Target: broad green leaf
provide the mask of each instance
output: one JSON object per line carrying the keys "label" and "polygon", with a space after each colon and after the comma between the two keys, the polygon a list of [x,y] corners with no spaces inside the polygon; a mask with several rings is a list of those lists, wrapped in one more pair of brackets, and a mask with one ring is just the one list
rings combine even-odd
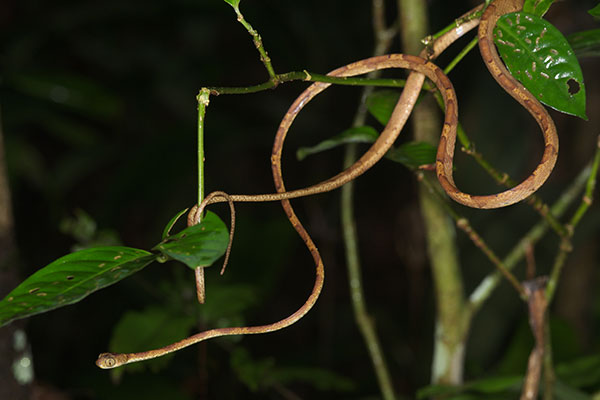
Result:
{"label": "broad green leaf", "polygon": [[[195,324],[195,319],[191,316],[187,316],[173,312],[167,308],[157,307],[151,307],[141,311],[130,311],[125,313],[114,328],[108,350],[115,353],[130,352],[139,352],[157,348],[173,343],[186,337]],[[172,354],[142,363],[133,363],[114,370],[117,378],[125,371],[142,371],[148,367],[151,371],[157,372],[169,364]]]}
{"label": "broad green leaf", "polygon": [[297,150],[297,156],[298,160],[302,160],[309,155],[321,152],[344,144],[353,143],[372,143],[378,138],[379,134],[375,129],[369,126],[361,126],[348,129],[339,134],[312,147],[302,147]]}
{"label": "broad green leaf", "polygon": [[60,258],[34,273],[11,292],[0,302],[0,326],[13,320],[27,317],[71,304],[81,300],[92,292],[113,284],[138,271],[153,261],[157,256],[143,250],[119,246],[92,248],[73,253]]}
{"label": "broad green leaf", "polygon": [[571,34],[567,38],[573,50],[578,57],[600,56],[600,29],[592,29]]}
{"label": "broad green leaf", "polygon": [[200,267],[210,266],[212,264],[225,253],[229,238],[228,232],[226,227],[222,220],[215,214],[207,211],[206,215],[199,224],[187,228],[174,235],[166,237],[162,242],[153,248],[153,250],[158,250],[165,255],[181,262],[193,269]]}
{"label": "broad green leaf", "polygon": [[525,0],[522,10],[523,12],[533,14],[541,17],[544,15],[555,0]]}
{"label": "broad green leaf", "polygon": [[600,4],[599,4],[595,6],[595,7],[588,11],[588,13],[594,17],[599,18],[600,18]]}
{"label": "broad green leaf", "polygon": [[426,165],[435,163],[437,148],[429,143],[423,142],[407,142],[394,149],[389,150],[385,157],[391,160],[401,163],[409,168],[417,168],[422,165]]}
{"label": "broad green leaf", "polygon": [[366,99],[366,105],[368,110],[375,119],[383,125],[387,124],[398,100],[400,96],[400,92],[395,90],[379,90],[374,92]]}
{"label": "broad green leaf", "polygon": [[171,230],[174,225],[184,213],[188,211],[188,208],[187,208],[180,211],[173,217],[172,218],[165,227],[162,234],[162,238],[163,240],[169,235]]}
{"label": "broad green leaf", "polygon": [[543,103],[559,111],[587,120],[585,112],[585,88],[580,67],[572,49],[563,35],[552,25],[546,21],[534,15],[520,12],[503,15],[498,21],[494,31],[499,52],[512,75],[517,79],[537,98]]}

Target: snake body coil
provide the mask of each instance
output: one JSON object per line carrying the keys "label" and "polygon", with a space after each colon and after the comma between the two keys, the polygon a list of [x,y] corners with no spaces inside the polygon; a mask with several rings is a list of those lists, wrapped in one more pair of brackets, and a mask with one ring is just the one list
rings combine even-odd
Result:
{"label": "snake body coil", "polygon": [[210,338],[233,335],[267,333],[287,327],[302,318],[315,304],[323,286],[324,269],[321,257],[312,240],[296,216],[288,199],[330,191],[356,178],[380,160],[392,146],[411,112],[419,94],[425,78],[429,78],[439,89],[444,100],[446,112],[436,160],[436,171],[439,181],[450,197],[460,203],[477,208],[496,208],[513,204],[526,198],[538,189],[548,177],[556,161],[558,145],[554,124],[545,109],[527,90],[510,75],[500,60],[493,44],[492,30],[497,20],[502,14],[519,10],[522,5],[522,0],[495,0],[482,16],[479,28],[479,45],[484,62],[498,83],[534,116],[542,131],[546,145],[542,160],[530,176],[517,186],[497,194],[480,196],[463,193],[455,185],[452,175],[453,159],[458,119],[458,111],[456,97],[452,84],[446,75],[430,60],[436,57],[458,38],[476,26],[480,20],[470,19],[440,37],[421,53],[420,57],[400,54],[393,54],[365,59],[334,70],[328,75],[335,76],[353,76],[388,68],[402,68],[411,70],[404,89],[388,123],[378,139],[360,159],[345,171],[321,183],[302,189],[287,191],[284,186],[281,168],[281,156],[285,137],[296,116],[307,103],[331,84],[321,82],[312,84],[294,102],[282,120],[276,135],[271,158],[273,175],[277,193],[257,195],[226,195],[216,192],[206,197],[203,203],[193,209],[190,215],[196,215],[209,204],[228,201],[243,202],[281,201],[285,213],[311,253],[316,269],[316,279],[311,294],[303,305],[291,315],[275,323],[259,326],[222,328],[205,331],[159,349],[135,353],[102,353],[95,363],[102,368],[113,368],[124,364],[158,357]]}

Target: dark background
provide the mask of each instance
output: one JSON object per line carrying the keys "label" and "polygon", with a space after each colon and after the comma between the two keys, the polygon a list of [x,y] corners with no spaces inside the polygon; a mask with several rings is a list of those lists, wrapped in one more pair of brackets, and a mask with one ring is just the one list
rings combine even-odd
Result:
{"label": "dark background", "polygon": [[[196,202],[196,94],[202,86],[240,86],[261,83],[268,78],[248,35],[227,3],[218,0],[76,1],[3,0],[0,4],[0,76],[1,114],[19,254],[18,270],[22,278],[70,251],[75,244],[116,243],[147,249],[158,243],[163,227],[176,212]],[[157,307],[198,317],[197,329],[239,323],[266,324],[290,314],[303,303],[311,288],[314,273],[309,254],[292,230],[277,203],[238,205],[238,228],[230,264],[223,278],[214,267],[207,273],[208,317],[194,303],[193,272],[179,263],[154,264],[117,285],[94,294],[75,305],[31,318],[25,323],[32,350],[37,390],[54,393],[47,398],[94,399],[182,398],[375,398],[380,395],[367,353],[352,317],[339,223],[339,193],[335,192],[293,202],[322,253],[326,267],[326,285],[317,306],[294,327],[268,335],[210,341],[183,351],[161,370],[126,373],[118,379],[93,365],[98,353],[107,350],[114,326],[127,311]],[[398,393],[411,396],[429,381],[433,336],[434,301],[413,175],[403,167],[385,160],[357,181],[357,219],[366,295]],[[240,6],[247,20],[260,32],[277,73],[303,69],[323,73],[373,53],[369,1],[333,2],[316,1],[292,2],[244,0]],[[206,189],[237,193],[273,192],[270,170],[270,146],[281,117],[306,83],[291,83],[254,95],[212,97],[206,118]],[[459,98],[461,121],[484,156],[518,179],[529,174],[541,156],[541,137],[533,120],[496,86],[475,50],[451,73]],[[553,311],[557,363],[598,351],[599,295],[595,293],[599,212],[595,205],[580,225]],[[466,357],[466,379],[523,372],[531,344],[525,312],[514,291],[504,284],[476,317]],[[294,155],[298,146],[310,146],[350,126],[361,94],[359,88],[333,88],[307,107],[291,130],[283,165],[287,188],[299,188],[335,175],[341,168],[342,150],[338,149],[297,162]],[[558,166],[540,194],[551,204],[593,155],[599,124],[600,95],[597,59],[580,60],[587,86],[589,123],[553,112],[562,142]],[[526,204],[495,211],[472,211],[456,205],[502,257],[539,218]],[[596,26],[587,12],[593,1],[566,1],[557,3],[546,17],[566,34]],[[467,294],[493,267],[462,233],[457,234]],[[465,155],[457,155],[457,183],[467,191],[490,192],[496,189]],[[478,3],[429,1],[432,33]],[[548,272],[559,240],[552,233],[535,248],[539,273]],[[78,237],[68,226],[83,210],[98,226],[90,234]],[[395,20],[396,6],[389,2],[389,22]],[[228,222],[226,206],[213,208]]]}

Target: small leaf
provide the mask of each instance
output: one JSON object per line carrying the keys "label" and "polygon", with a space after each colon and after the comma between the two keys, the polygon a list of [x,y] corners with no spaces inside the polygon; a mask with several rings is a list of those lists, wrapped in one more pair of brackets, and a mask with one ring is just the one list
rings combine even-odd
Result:
{"label": "small leaf", "polygon": [[[114,328],[108,350],[115,353],[128,352],[138,352],[161,347],[185,338],[196,323],[193,317],[177,314],[165,308],[157,307],[151,307],[141,311],[130,311],[125,313]],[[114,370],[118,378],[124,371],[142,371],[148,367],[153,372],[157,372],[169,364],[172,354],[142,363],[133,363]]]}
{"label": "small leaf", "polygon": [[138,271],[153,261],[157,257],[147,251],[121,246],[111,246],[86,249],[62,257],[34,273],[11,292],[0,302],[0,326],[13,320],[27,317],[78,302],[92,292],[113,284]]}
{"label": "small leaf", "polygon": [[239,8],[239,4],[241,0],[223,0],[227,3],[230,4],[233,8],[237,10]]}
{"label": "small leaf", "polygon": [[163,239],[163,240],[169,235],[171,230],[174,225],[184,213],[188,211],[188,207],[178,212],[168,223],[165,227],[163,231],[161,239]]}
{"label": "small leaf", "polygon": [[543,103],[559,111],[587,120],[585,112],[585,88],[581,71],[578,61],[564,36],[551,24],[537,16],[520,12],[503,15],[498,21],[494,30],[496,44],[501,55],[511,74],[517,79],[537,98]]}
{"label": "small leaf", "polygon": [[169,236],[158,245],[153,248],[153,250],[158,250],[165,255],[181,262],[193,269],[200,267],[210,266],[212,264],[225,253],[229,239],[227,228],[221,219],[215,214],[207,211],[206,215],[199,224],[187,228],[175,235]]}
{"label": "small leaf", "polygon": [[573,50],[578,57],[600,56],[600,29],[592,29],[571,34],[567,38]]}
{"label": "small leaf", "polygon": [[541,17],[544,15],[555,0],[525,0],[522,10],[523,12],[533,14]]}
{"label": "small leaf", "polygon": [[302,147],[297,150],[297,156],[298,160],[302,160],[309,155],[321,152],[342,145],[350,143],[372,143],[378,138],[379,134],[375,129],[369,126],[361,126],[348,129],[339,134],[312,147]]}
{"label": "small leaf", "polygon": [[394,149],[389,150],[385,157],[391,160],[401,163],[409,168],[417,168],[422,165],[426,165],[435,163],[437,148],[429,143],[423,142],[407,142]]}
{"label": "small leaf", "polygon": [[366,103],[367,109],[375,119],[383,125],[386,125],[390,118],[396,104],[400,96],[400,92],[393,90],[379,90],[374,92],[367,98]]}
{"label": "small leaf", "polygon": [[600,3],[593,8],[588,11],[589,14],[596,18],[600,18]]}

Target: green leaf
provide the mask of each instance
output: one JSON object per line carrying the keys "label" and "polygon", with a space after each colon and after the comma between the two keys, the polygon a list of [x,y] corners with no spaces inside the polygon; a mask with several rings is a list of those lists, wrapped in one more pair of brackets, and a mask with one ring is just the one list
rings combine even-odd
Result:
{"label": "green leaf", "polygon": [[586,120],[585,107],[586,96],[582,73],[576,57],[565,37],[552,25],[546,21],[534,15],[520,12],[503,15],[498,21],[494,31],[499,52],[512,75],[517,79],[535,96],[543,103],[559,111],[579,117]]}
{"label": "green leaf", "polygon": [[465,388],[470,391],[474,391],[482,393],[497,393],[506,391],[512,389],[516,389],[520,388],[523,381],[523,376],[495,376],[471,382],[465,385]]}
{"label": "green leaf", "polygon": [[227,3],[230,4],[233,8],[237,10],[239,8],[239,4],[241,0],[223,0]]}
{"label": "green leaf", "polygon": [[460,393],[463,388],[459,386],[445,385],[438,384],[440,385],[431,385],[421,388],[417,392],[416,397],[418,400],[425,399],[432,397],[448,398],[450,396]]}
{"label": "green leaf", "polygon": [[298,160],[302,160],[309,155],[321,152],[342,145],[350,143],[372,143],[378,138],[379,134],[375,129],[369,126],[361,126],[348,129],[339,134],[316,145],[311,147],[302,147],[297,150],[297,156]]}
{"label": "green leaf", "polygon": [[368,110],[375,119],[383,125],[387,124],[398,100],[400,96],[400,92],[395,90],[379,90],[374,92],[366,99],[366,105]]}
{"label": "green leaf", "polygon": [[595,7],[588,11],[589,14],[596,18],[600,18],[600,4],[599,4],[595,6]]}
{"label": "green leaf", "polygon": [[525,0],[522,11],[528,13],[536,15],[540,17],[544,15],[555,0]]}
{"label": "green leaf", "polygon": [[[130,311],[125,313],[114,328],[108,350],[115,353],[130,352],[139,352],[161,347],[185,338],[196,323],[193,317],[175,313],[167,308],[157,307],[150,307],[142,311]],[[142,371],[148,367],[153,372],[157,372],[168,365],[173,355],[173,353],[164,357],[160,357],[143,363],[133,363],[114,370],[117,378],[125,371]]]}
{"label": "green leaf", "polygon": [[230,360],[230,363],[237,376],[251,391],[256,392],[264,383],[266,379],[270,374],[275,362],[273,358],[266,358],[258,360],[254,360],[246,349],[238,347],[233,350]]}
{"label": "green leaf", "polygon": [[169,235],[171,230],[174,225],[184,213],[188,211],[188,207],[178,212],[168,223],[165,227],[163,231],[161,239],[163,239],[163,240]]}
{"label": "green leaf", "polygon": [[156,256],[146,251],[122,246],[111,246],[86,249],[62,257],[34,273],[11,292],[0,302],[0,326],[13,320],[27,317],[78,302],[92,292],[113,284],[140,270],[154,260]]}
{"label": "green leaf", "polygon": [[193,269],[200,267],[210,266],[212,264],[225,253],[229,238],[228,232],[226,227],[222,220],[215,214],[207,211],[206,215],[199,224],[187,228],[175,235],[169,236],[159,244],[152,249],[158,250],[165,255],[181,262]]}
{"label": "green leaf", "polygon": [[560,381],[556,381],[554,388],[554,395],[557,400],[592,400],[592,397],[580,391],[575,388],[569,386]]}
{"label": "green leaf", "polygon": [[567,38],[573,50],[578,57],[600,56],[600,29],[592,29],[571,34]]}
{"label": "green leaf", "polygon": [[557,375],[564,383],[570,386],[580,388],[585,387],[598,386],[600,383],[600,355],[593,355],[575,359],[567,363],[562,363],[556,366],[555,370]]}
{"label": "green leaf", "polygon": [[213,282],[207,290],[211,293],[207,298],[205,303],[202,307],[202,321],[208,325],[231,326],[233,322],[229,319],[237,319],[242,316],[245,311],[256,305],[258,299],[256,287],[252,285],[231,283],[232,282],[225,283]]}
{"label": "green leaf", "polygon": [[426,165],[435,163],[437,148],[429,143],[423,142],[407,142],[394,149],[389,150],[385,157],[391,160],[401,163],[409,168],[417,168],[422,165]]}

